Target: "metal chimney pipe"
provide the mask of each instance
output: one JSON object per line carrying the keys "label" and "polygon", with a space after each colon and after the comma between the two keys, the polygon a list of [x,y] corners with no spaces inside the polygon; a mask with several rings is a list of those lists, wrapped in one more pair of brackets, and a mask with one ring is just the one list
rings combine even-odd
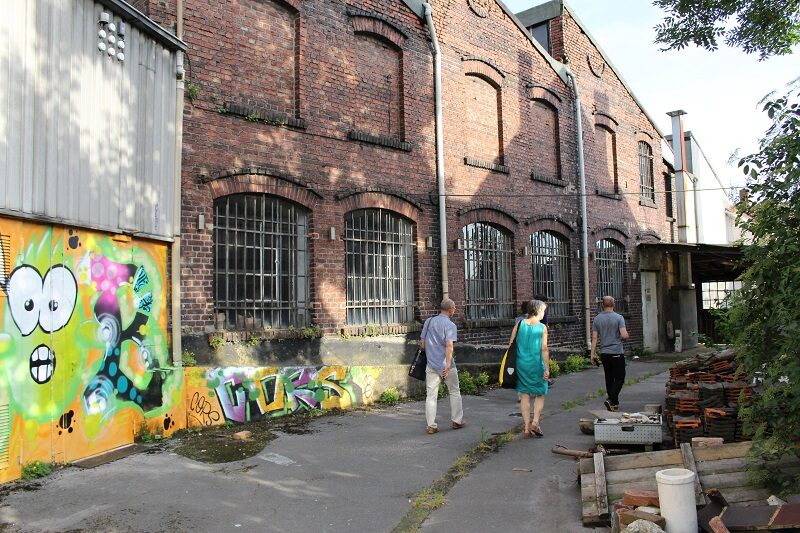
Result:
{"label": "metal chimney pipe", "polygon": [[686,204],[686,178],[685,174],[686,162],[682,116],[686,114],[682,109],[666,113],[671,117],[672,123],[672,147],[674,155],[674,166],[676,174],[676,194],[675,203],[677,208],[678,242],[684,243],[688,242],[688,234]]}

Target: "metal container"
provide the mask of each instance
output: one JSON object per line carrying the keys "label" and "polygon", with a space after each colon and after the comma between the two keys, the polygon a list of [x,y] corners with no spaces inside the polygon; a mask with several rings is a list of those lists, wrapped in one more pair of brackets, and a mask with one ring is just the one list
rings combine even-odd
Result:
{"label": "metal container", "polygon": [[662,442],[662,427],[661,423],[625,423],[617,421],[595,419],[594,426],[595,443],[602,444],[629,444],[650,445]]}

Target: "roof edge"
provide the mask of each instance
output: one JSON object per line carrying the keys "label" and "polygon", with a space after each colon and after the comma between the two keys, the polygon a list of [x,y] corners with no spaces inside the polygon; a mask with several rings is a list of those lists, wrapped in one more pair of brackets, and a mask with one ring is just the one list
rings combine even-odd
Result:
{"label": "roof edge", "polygon": [[546,21],[560,16],[563,12],[564,4],[563,0],[551,0],[547,2],[520,12],[516,14],[520,21],[527,27],[540,24]]}
{"label": "roof edge", "polygon": [[186,44],[171,33],[138,10],[124,0],[95,0],[100,4],[111,10],[130,24],[134,26],[166,47],[174,51],[186,51],[187,47]]}

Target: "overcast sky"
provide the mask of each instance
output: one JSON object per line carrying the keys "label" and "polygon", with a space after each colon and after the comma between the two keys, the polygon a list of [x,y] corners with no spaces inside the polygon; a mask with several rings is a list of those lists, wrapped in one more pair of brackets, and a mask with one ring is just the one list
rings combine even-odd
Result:
{"label": "overcast sky", "polygon": [[[713,53],[693,47],[679,51],[661,52],[653,42],[655,35],[653,27],[663,19],[663,13],[647,0],[569,0],[567,4],[585,26],[665,135],[670,134],[671,127],[666,112],[677,109],[685,110],[684,128],[692,131],[724,184],[742,184],[744,180],[739,170],[726,164],[730,154],[739,147],[743,155],[756,151],[758,140],[769,125],[766,115],[760,111],[759,101],[769,92],[782,89],[786,84],[800,75],[800,49],[791,56],[774,58],[759,63],[756,55],[748,55],[736,49],[723,48]],[[506,0],[506,6],[516,13],[542,3],[538,0]]]}

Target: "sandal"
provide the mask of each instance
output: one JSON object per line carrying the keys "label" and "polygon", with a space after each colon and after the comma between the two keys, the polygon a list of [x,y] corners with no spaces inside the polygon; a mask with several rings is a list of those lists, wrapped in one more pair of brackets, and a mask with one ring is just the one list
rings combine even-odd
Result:
{"label": "sandal", "polygon": [[543,433],[539,425],[537,424],[536,424],[532,426],[532,433],[534,434],[538,437],[543,437]]}

